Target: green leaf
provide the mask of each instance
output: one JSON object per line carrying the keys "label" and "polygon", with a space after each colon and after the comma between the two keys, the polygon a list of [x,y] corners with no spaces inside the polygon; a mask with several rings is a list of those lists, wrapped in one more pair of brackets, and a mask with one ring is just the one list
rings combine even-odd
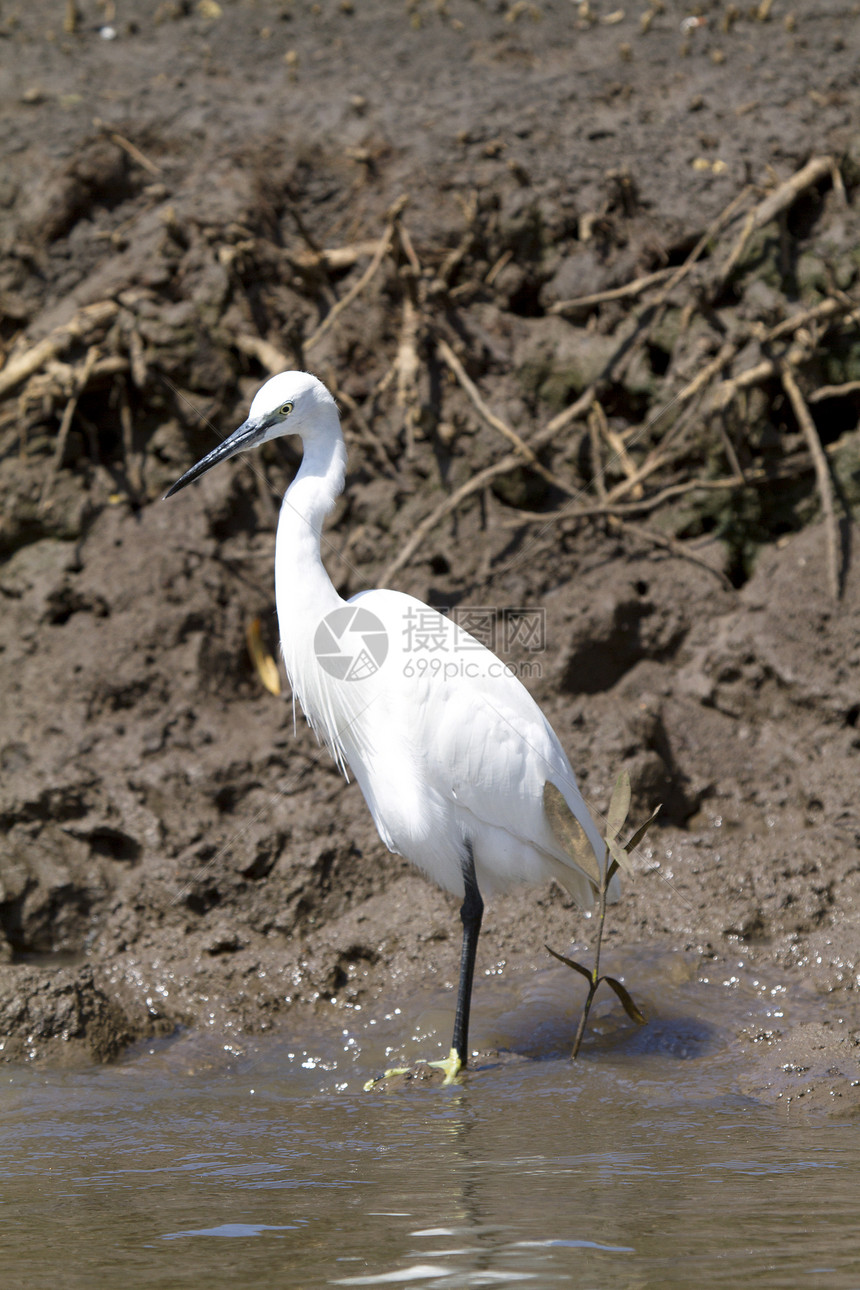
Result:
{"label": "green leaf", "polygon": [[582,872],[599,887],[601,876],[600,870],[593,847],[580,823],[572,812],[560,790],[548,780],[544,785],[543,794],[543,805],[546,816],[554,836],[559,845]]}
{"label": "green leaf", "polygon": [[656,818],[662,808],[662,804],[658,804],[650,816],[634,833],[625,845],[624,850],[630,854],[637,847],[644,837],[647,831]]}
{"label": "green leaf", "polygon": [[625,849],[621,847],[615,839],[611,840],[606,838],[607,847],[612,858],[625,872],[632,873],[632,866],[630,858]]}
{"label": "green leaf", "polygon": [[560,954],[547,945],[544,946],[552,956],[569,967],[577,971],[591,983],[593,979],[591,971],[587,969],[582,965],[565,956]]}
{"label": "green leaf", "polygon": [[626,770],[622,770],[617,779],[612,795],[609,807],[607,821],[607,841],[616,837],[624,823],[629,810],[631,798],[631,791],[629,775]]}
{"label": "green leaf", "polygon": [[639,1009],[626,989],[618,980],[609,976],[604,976],[600,979],[606,982],[615,992],[630,1019],[641,1026],[647,1024],[646,1019]]}

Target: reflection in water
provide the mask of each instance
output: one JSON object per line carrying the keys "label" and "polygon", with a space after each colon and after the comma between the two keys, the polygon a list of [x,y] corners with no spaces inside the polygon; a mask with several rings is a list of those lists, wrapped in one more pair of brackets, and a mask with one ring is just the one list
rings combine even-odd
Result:
{"label": "reflection in water", "polygon": [[297,1230],[298,1224],[282,1225],[235,1223],[226,1223],[213,1228],[203,1229],[191,1229],[179,1232],[165,1234],[163,1239],[170,1240],[195,1236],[243,1237],[256,1236],[263,1232],[280,1232]]}
{"label": "reflection in water", "polygon": [[[508,986],[482,990],[482,1046],[503,1042],[514,1051],[450,1089],[416,1086],[387,1095],[362,1093],[361,1086],[394,1036],[403,1034],[403,1016],[391,1018],[390,1031],[334,1010],[336,1026],[235,1057],[194,1036],[143,1051],[120,1067],[66,1074],[7,1069],[2,1076],[3,1284],[28,1287],[169,1286],[312,1287],[330,1285],[461,1287],[502,1285],[615,1287],[782,1286],[799,1282],[856,1290],[856,1198],[860,1189],[860,1166],[850,1135],[837,1125],[787,1126],[783,1117],[733,1093],[734,1033],[755,1013],[755,998],[727,991],[700,1004],[692,976],[659,990],[663,1012],[645,1032],[628,1028],[609,1005],[585,1058],[572,1068],[561,1056],[576,1015],[567,1016],[567,977],[561,972],[523,984],[519,1001]],[[545,1036],[538,1061],[531,1020]],[[417,1047],[426,1051],[429,1032],[425,1023]]]}

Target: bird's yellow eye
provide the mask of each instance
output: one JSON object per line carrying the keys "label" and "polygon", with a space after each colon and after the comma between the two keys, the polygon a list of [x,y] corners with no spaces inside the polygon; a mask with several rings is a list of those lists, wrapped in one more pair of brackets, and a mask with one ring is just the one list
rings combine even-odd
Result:
{"label": "bird's yellow eye", "polygon": [[280,416],[286,417],[290,415],[293,410],[293,402],[286,402],[280,409]]}

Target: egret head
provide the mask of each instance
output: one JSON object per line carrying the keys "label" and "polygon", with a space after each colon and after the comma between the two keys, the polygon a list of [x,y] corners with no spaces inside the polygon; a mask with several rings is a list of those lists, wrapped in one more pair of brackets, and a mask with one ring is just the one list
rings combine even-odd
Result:
{"label": "egret head", "polygon": [[282,435],[297,434],[307,443],[337,416],[335,403],[329,391],[315,376],[299,371],[288,371],[274,376],[262,386],[253,399],[247,420],[225,440],[182,476],[169,490],[165,497],[171,496],[221,461]]}

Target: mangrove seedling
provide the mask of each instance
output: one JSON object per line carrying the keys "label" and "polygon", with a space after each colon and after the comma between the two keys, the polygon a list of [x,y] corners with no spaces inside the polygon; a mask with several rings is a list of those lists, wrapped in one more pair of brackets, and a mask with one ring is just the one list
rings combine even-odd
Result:
{"label": "mangrove seedling", "polygon": [[[628,1016],[639,1025],[646,1024],[646,1019],[623,984],[614,977],[600,973],[600,955],[606,915],[607,898],[611,883],[619,868],[631,873],[630,855],[642,840],[660,811],[659,805],[622,847],[618,840],[630,809],[631,793],[629,774],[622,770],[615,784],[607,816],[607,827],[603,839],[606,849],[594,888],[598,903],[596,939],[593,968],[589,968],[546,946],[552,956],[583,976],[589,983],[588,993],[579,1022],[571,1055],[573,1061],[577,1058],[593,1000],[599,986],[604,981],[612,988]],[[576,859],[591,852],[591,843],[559,791],[550,782],[544,787],[544,807],[557,837]]]}

